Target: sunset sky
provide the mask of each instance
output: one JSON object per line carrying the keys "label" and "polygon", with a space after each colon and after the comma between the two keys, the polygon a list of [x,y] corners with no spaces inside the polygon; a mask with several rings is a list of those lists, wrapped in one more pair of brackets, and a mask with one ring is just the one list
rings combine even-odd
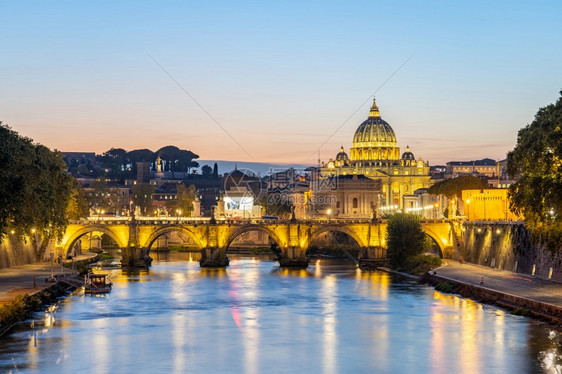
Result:
{"label": "sunset sky", "polygon": [[0,120],[35,141],[63,151],[92,151],[100,153],[112,147],[157,149],[170,144],[196,152],[202,159],[316,164],[318,147],[323,161],[335,156],[342,144],[348,151],[356,128],[367,116],[373,92],[395,73],[376,94],[382,117],[393,127],[402,151],[409,144],[414,154],[433,165],[452,160],[467,160],[486,157],[501,159],[514,146],[518,129],[531,122],[538,108],[556,101],[562,86],[562,2],[484,1],[460,2],[432,1],[301,1],[169,2],[58,1],[54,7],[43,1],[3,1],[0,5]]}

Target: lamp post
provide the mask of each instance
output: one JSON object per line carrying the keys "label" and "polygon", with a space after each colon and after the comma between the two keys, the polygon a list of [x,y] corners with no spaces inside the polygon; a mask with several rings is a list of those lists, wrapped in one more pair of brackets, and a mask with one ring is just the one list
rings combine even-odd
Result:
{"label": "lamp post", "polygon": [[332,210],[330,207],[327,211],[328,219],[330,222]]}
{"label": "lamp post", "polygon": [[470,202],[470,199],[468,199],[466,200],[467,210],[467,218],[470,222],[470,210],[469,206]]}
{"label": "lamp post", "polygon": [[181,215],[182,211],[181,209],[177,209],[176,211],[177,215],[177,222],[179,222],[179,216]]}

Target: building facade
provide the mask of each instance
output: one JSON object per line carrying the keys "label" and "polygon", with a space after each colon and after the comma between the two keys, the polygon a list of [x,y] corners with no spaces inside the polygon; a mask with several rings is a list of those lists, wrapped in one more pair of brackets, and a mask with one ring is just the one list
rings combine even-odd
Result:
{"label": "building facade", "polygon": [[[413,194],[415,190],[422,188],[428,188],[430,184],[429,165],[421,158],[416,159],[408,146],[404,153],[400,154],[400,149],[397,144],[397,139],[393,129],[386,121],[382,119],[375,100],[373,104],[370,110],[368,119],[361,123],[354,134],[353,141],[349,157],[342,146],[335,158],[321,165],[318,177],[322,180],[339,176],[358,175],[380,182],[380,188],[373,204],[379,211],[388,210],[391,206],[397,210],[404,210],[403,196]],[[367,194],[372,193],[367,190]]]}
{"label": "building facade", "polygon": [[486,158],[481,160],[467,161],[451,161],[446,163],[446,178],[454,178],[460,176],[470,175],[491,178],[497,178],[500,173],[500,167],[499,162],[493,160],[493,159]]}
{"label": "building facade", "polygon": [[494,189],[470,190],[462,190],[462,196],[464,212],[464,216],[469,220],[520,220],[523,218],[511,211],[509,206],[508,193],[508,189],[502,188],[498,188]]}

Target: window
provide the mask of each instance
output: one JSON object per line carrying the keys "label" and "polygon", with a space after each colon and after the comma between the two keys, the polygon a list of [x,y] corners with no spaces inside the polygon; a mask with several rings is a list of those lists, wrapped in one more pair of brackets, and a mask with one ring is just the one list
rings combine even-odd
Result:
{"label": "window", "polygon": [[358,200],[357,198],[353,198],[352,204],[353,208],[358,208]]}
{"label": "window", "polygon": [[340,203],[338,200],[336,203],[336,208],[340,209],[338,208],[340,208]]}

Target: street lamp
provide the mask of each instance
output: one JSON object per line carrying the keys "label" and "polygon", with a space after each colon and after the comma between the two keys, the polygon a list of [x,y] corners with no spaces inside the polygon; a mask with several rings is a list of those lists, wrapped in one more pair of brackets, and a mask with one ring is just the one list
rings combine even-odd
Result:
{"label": "street lamp", "polygon": [[328,219],[330,220],[332,212],[331,208],[330,207],[327,211]]}
{"label": "street lamp", "polygon": [[466,200],[467,208],[467,218],[470,222],[470,210],[469,206],[470,202],[470,199],[468,199]]}
{"label": "street lamp", "polygon": [[177,220],[179,223],[179,216],[181,215],[182,211],[181,209],[177,209],[176,211],[177,215]]}

